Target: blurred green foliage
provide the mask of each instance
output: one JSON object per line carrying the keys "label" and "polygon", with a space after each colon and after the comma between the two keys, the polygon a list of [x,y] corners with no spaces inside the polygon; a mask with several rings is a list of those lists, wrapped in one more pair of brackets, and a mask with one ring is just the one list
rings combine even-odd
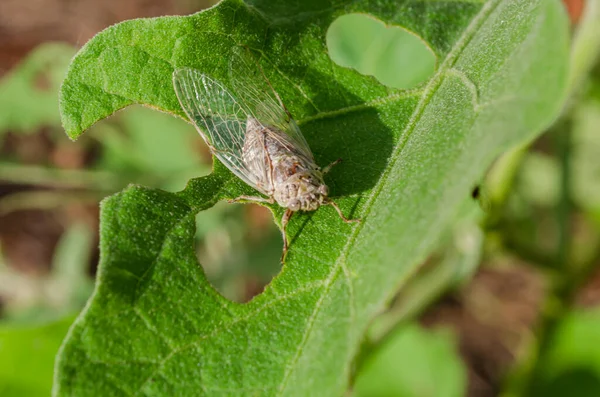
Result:
{"label": "blurred green foliage", "polygon": [[93,289],[93,283],[88,273],[88,265],[95,233],[87,224],[73,224],[61,237],[54,252],[49,274],[41,276],[30,276],[11,269],[8,264],[0,262],[0,297],[9,297],[30,294],[22,303],[18,299],[14,302],[9,299],[4,303],[1,321],[24,324],[53,320],[60,317],[77,313],[83,306]]}
{"label": "blurred green foliage", "polygon": [[422,38],[400,26],[386,26],[385,23],[367,14],[346,14],[335,20],[327,31],[327,45],[330,56],[339,65],[353,68],[363,74],[372,75],[385,85],[396,88],[412,88],[428,80],[433,74],[437,61],[434,52]]}
{"label": "blurred green foliage", "polygon": [[573,178],[573,197],[577,205],[590,214],[600,227],[600,99],[600,94],[596,91],[600,84],[600,79],[593,81],[589,89],[589,95],[579,103],[573,111],[572,122]]}
{"label": "blurred green foliage", "polygon": [[416,324],[410,323],[397,329],[365,360],[355,381],[353,397],[460,397],[466,394],[466,370],[458,355],[455,344],[457,339],[447,330],[428,331]]}
{"label": "blurred green foliage", "polygon": [[581,397],[591,397],[598,396],[600,389],[600,312],[599,308],[588,310],[575,310],[567,314],[561,319],[553,336],[552,342],[541,363],[540,375],[533,387],[532,396],[559,397],[574,395]]}
{"label": "blurred green foliage", "polygon": [[98,125],[93,132],[94,137],[102,147],[101,154],[96,165],[98,169],[106,170],[118,175],[126,175],[127,183],[139,183],[159,187],[169,191],[178,191],[183,189],[190,178],[205,175],[210,172],[210,165],[203,162],[201,150],[203,147],[194,128],[183,121],[141,106],[137,106],[125,110],[109,120]]}
{"label": "blurred green foliage", "polygon": [[54,359],[59,347],[74,319],[73,315],[39,326],[32,325],[28,326],[0,324],[0,384],[0,394],[4,397],[40,397],[50,395],[53,379]]}
{"label": "blurred green foliage", "polygon": [[35,133],[41,126],[51,126],[60,127],[60,116],[58,112],[58,98],[57,93],[68,65],[76,51],[72,46],[61,43],[47,43],[31,53],[25,61],[17,68],[4,77],[0,82],[0,137],[9,130],[27,133]]}

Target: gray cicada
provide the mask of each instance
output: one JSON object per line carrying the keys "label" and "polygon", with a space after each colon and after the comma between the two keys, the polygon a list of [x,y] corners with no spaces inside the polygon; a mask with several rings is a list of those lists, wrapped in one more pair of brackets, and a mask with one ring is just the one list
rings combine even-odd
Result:
{"label": "gray cicada", "polygon": [[314,211],[322,205],[331,205],[345,222],[356,222],[346,218],[336,203],[328,198],[328,189],[323,177],[337,161],[322,169],[316,165],[313,155],[299,128],[262,72],[258,63],[254,61],[248,50],[239,48],[233,54],[230,63],[230,78],[235,96],[220,82],[195,69],[185,68],[176,70],[173,75],[174,88],[182,108],[207,143],[212,153],[237,176],[269,198],[242,196],[232,201],[251,201],[278,204],[286,209],[281,222],[284,246],[282,260],[287,253],[288,245],[286,234],[286,225],[295,211]]}

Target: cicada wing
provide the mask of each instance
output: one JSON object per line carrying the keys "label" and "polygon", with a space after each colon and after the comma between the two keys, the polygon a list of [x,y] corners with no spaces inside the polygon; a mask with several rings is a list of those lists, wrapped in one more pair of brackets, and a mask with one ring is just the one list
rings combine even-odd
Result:
{"label": "cicada wing", "polygon": [[296,149],[301,151],[304,156],[314,161],[312,152],[307,142],[278,95],[268,80],[259,64],[250,51],[244,47],[235,47],[229,64],[230,79],[237,96],[247,107],[255,119],[266,125],[272,126],[285,133],[290,139]]}
{"label": "cicada wing", "polygon": [[213,79],[197,70],[189,68],[176,69],[173,75],[174,88],[179,101],[186,114],[208,145],[215,156],[238,177],[251,186],[265,194],[268,194],[263,185],[245,163],[242,156],[246,133],[246,126],[250,114],[248,109],[231,94],[221,82]]}

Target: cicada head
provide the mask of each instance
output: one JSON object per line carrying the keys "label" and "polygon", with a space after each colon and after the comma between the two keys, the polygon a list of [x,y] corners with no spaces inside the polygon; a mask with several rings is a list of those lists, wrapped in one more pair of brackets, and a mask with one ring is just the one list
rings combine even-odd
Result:
{"label": "cicada head", "polygon": [[284,185],[281,194],[276,196],[277,201],[283,206],[288,208],[293,211],[313,211],[317,209],[326,201],[329,191],[323,180],[322,176],[316,172],[306,172],[304,173],[299,173],[288,179]]}

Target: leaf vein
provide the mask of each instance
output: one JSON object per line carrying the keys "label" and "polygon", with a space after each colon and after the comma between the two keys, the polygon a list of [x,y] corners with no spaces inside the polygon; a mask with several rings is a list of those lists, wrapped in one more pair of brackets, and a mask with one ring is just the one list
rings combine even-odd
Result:
{"label": "leaf vein", "polygon": [[[429,103],[430,99],[440,86],[447,71],[452,68],[458,56],[468,44],[480,26],[502,0],[492,0],[485,4],[466,29],[448,54],[437,72],[422,92],[421,99],[402,133],[401,138],[393,153],[388,166],[368,197],[364,207],[365,211],[363,219],[367,218],[373,203],[382,191],[384,185],[387,180],[392,169],[399,159],[401,154],[425,109]],[[311,332],[314,321],[320,309],[325,296],[330,290],[336,275],[346,258],[348,253],[353,246],[358,235],[362,229],[364,222],[360,222],[354,226],[350,236],[331,271],[331,275],[325,280],[325,289],[323,295],[316,305],[305,328],[304,337],[291,361],[287,364],[279,389],[279,395],[283,395],[286,386],[293,369],[301,354]],[[348,108],[340,113],[351,111],[357,108],[364,108],[366,105],[356,105]],[[346,360],[346,368],[344,372],[347,373],[350,360]],[[340,114],[339,110],[330,113]],[[384,100],[391,100],[389,96],[384,98]]]}
{"label": "leaf vein", "polygon": [[456,68],[450,68],[446,73],[447,76],[451,76],[456,77],[461,80],[464,85],[469,91],[471,95],[471,101],[473,109],[477,109],[479,105],[479,90],[476,84],[468,77],[466,73]]}
{"label": "leaf vein", "polygon": [[134,306],[133,310],[136,315],[142,320],[148,330],[149,330],[154,334],[161,340],[171,349],[173,348],[172,345],[173,341],[169,339],[164,335],[158,331],[152,323],[149,318],[146,317],[138,307]]}
{"label": "leaf vein", "polygon": [[300,126],[309,122],[320,119],[339,116],[345,114],[370,108],[374,106],[391,102],[420,95],[423,93],[423,89],[415,89],[413,90],[405,90],[401,92],[397,92],[390,95],[356,105],[352,105],[334,110],[321,112],[314,115],[297,120],[297,124]]}

